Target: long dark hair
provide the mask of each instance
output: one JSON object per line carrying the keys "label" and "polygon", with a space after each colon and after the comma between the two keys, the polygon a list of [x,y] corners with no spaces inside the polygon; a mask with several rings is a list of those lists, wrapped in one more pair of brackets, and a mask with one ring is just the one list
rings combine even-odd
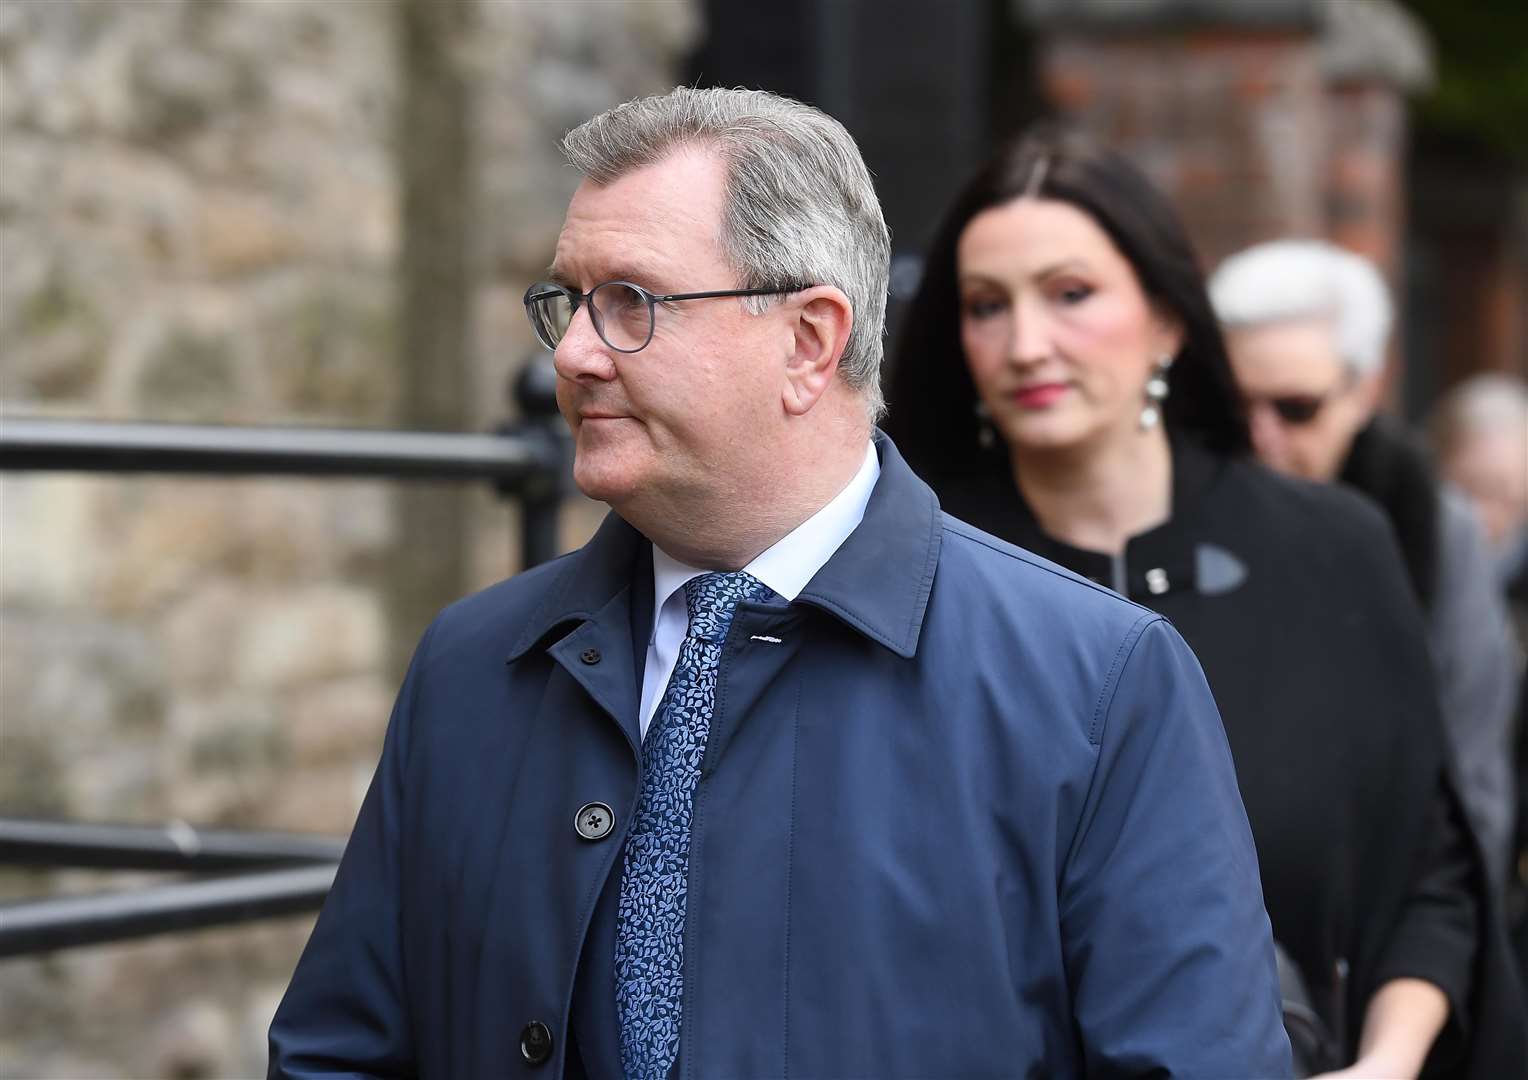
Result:
{"label": "long dark hair", "polygon": [[884,426],[909,462],[927,476],[951,475],[991,465],[993,456],[980,451],[974,407],[978,397],[962,353],[956,247],[966,225],[981,212],[1024,195],[1067,202],[1089,214],[1130,263],[1146,295],[1163,315],[1175,318],[1183,330],[1183,343],[1172,369],[1164,416],[1170,432],[1189,434],[1212,450],[1236,455],[1250,449],[1248,429],[1224,345],[1194,250],[1178,217],[1164,196],[1123,156],[1073,131],[1048,125],[1034,129],[1003,149],[973,178],[948,212],[928,253],[921,285],[903,318],[889,384],[890,416]]}

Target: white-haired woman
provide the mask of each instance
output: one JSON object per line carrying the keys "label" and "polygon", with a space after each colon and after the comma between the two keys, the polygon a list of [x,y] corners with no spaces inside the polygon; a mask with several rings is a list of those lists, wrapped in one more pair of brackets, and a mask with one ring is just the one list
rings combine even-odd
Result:
{"label": "white-haired woman", "polygon": [[1227,259],[1209,279],[1210,296],[1225,331],[1232,366],[1246,407],[1254,450],[1272,468],[1319,482],[1341,481],[1367,494],[1385,510],[1399,540],[1414,591],[1428,621],[1444,721],[1461,778],[1462,797],[1498,889],[1506,880],[1516,804],[1510,750],[1517,668],[1506,611],[1494,579],[1483,532],[1463,494],[1439,482],[1424,448],[1397,421],[1378,412],[1393,312],[1385,281],[1370,261],[1321,240],[1283,240],[1257,245]]}

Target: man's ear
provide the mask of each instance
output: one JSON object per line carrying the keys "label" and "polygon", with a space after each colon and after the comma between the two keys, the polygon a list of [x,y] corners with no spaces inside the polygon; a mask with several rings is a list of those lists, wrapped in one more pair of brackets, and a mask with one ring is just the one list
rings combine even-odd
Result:
{"label": "man's ear", "polygon": [[849,298],[840,290],[831,286],[814,286],[793,296],[791,302],[795,317],[790,326],[791,336],[784,374],[783,403],[788,415],[806,415],[831,385],[853,324],[853,313]]}
{"label": "man's ear", "polygon": [[1366,425],[1378,409],[1383,395],[1385,376],[1383,368],[1381,370],[1356,376],[1352,392],[1359,411],[1359,427]]}

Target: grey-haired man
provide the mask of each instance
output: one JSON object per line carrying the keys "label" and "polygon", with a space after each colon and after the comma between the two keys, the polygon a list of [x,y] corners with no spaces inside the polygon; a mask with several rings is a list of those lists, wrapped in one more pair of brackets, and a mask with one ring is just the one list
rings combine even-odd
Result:
{"label": "grey-haired man", "polygon": [[526,292],[531,324],[556,354],[560,403],[576,439],[575,480],[614,511],[584,549],[452,606],[426,632],[399,698],[378,770],[331,894],[271,1030],[272,1076],[435,1075],[918,1077],[1112,1075],[1278,1076],[1290,1065],[1253,847],[1220,721],[1194,656],[1163,619],[948,517],[874,426],[889,242],[868,173],[848,133],[817,110],[764,93],[684,89],[619,106],[569,134],[564,149],[586,178],[571,201],[549,278]]}

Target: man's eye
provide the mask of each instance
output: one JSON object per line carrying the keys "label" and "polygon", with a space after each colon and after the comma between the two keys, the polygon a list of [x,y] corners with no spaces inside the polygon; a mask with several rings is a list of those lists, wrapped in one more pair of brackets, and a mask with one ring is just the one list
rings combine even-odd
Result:
{"label": "man's eye", "polygon": [[1090,286],[1077,284],[1067,286],[1060,290],[1058,295],[1062,302],[1069,305],[1074,305],[1082,302],[1092,295],[1094,291]]}

